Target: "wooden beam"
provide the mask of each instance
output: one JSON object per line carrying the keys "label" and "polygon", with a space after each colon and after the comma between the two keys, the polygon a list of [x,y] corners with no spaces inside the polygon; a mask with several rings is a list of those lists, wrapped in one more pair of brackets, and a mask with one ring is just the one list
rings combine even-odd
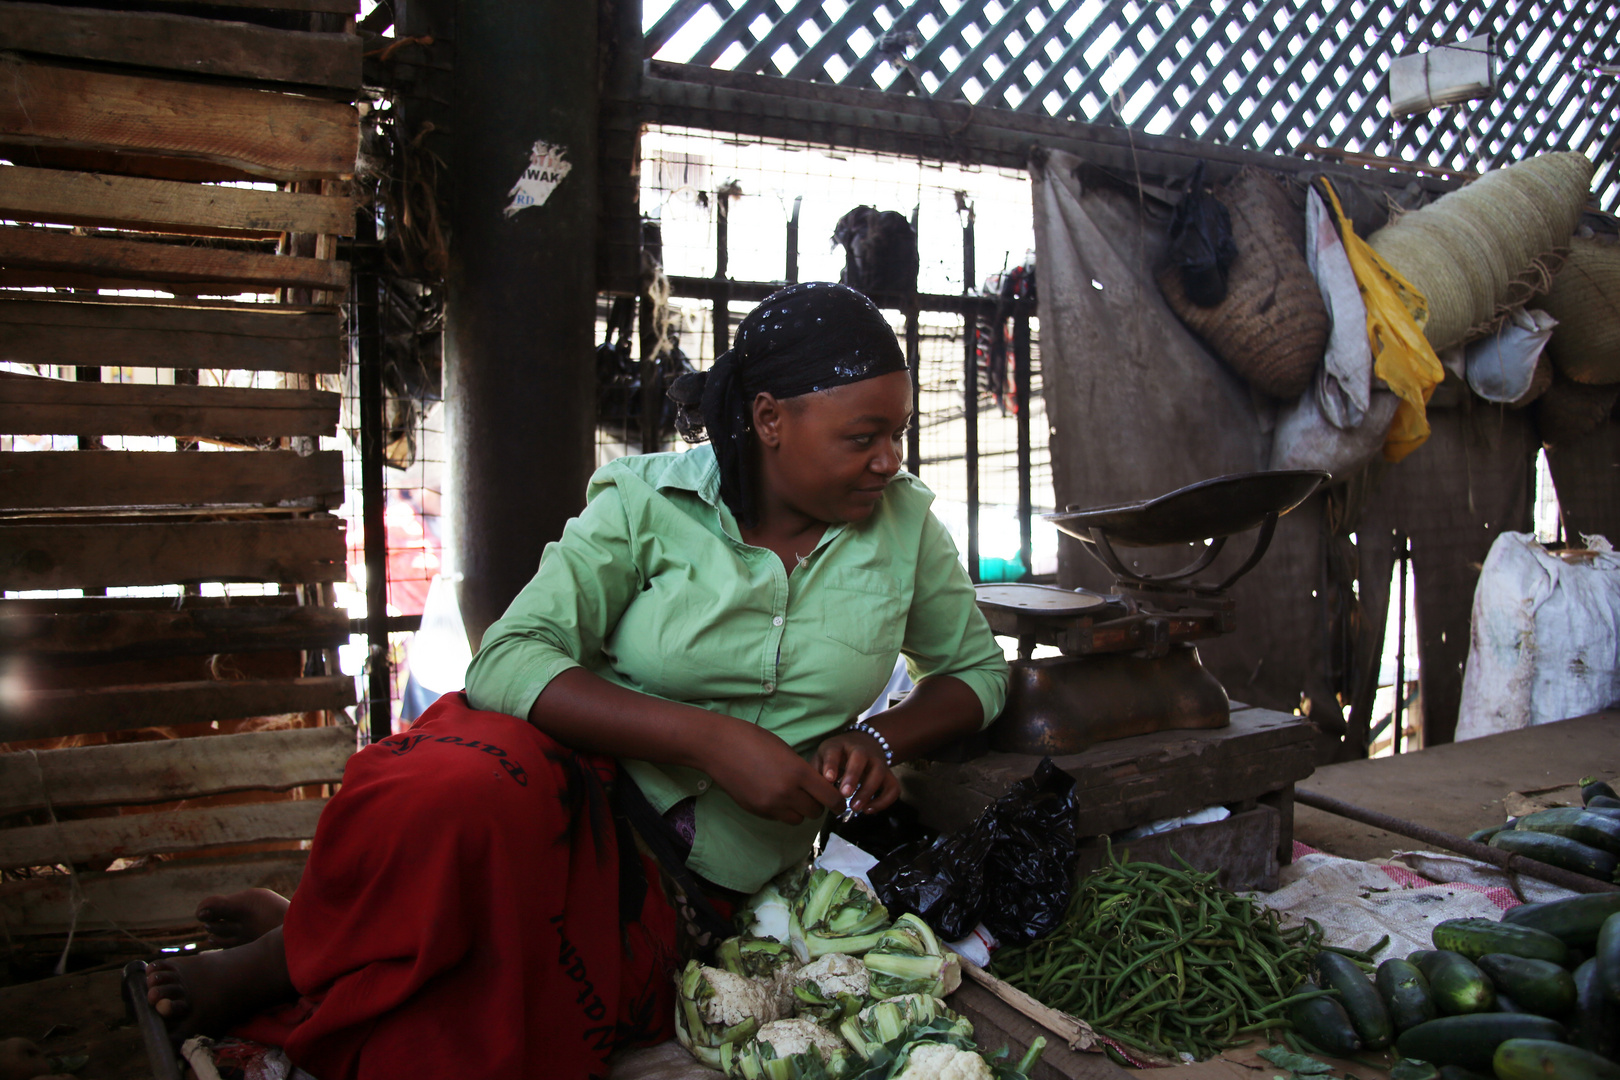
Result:
{"label": "wooden beam", "polygon": [[[149,228],[154,231],[213,236],[273,236],[288,232],[346,236],[353,234],[355,203],[347,196],[259,190],[83,172],[16,166],[0,170],[0,216],[18,221],[93,226]],[[75,11],[51,6],[50,11]]]}
{"label": "wooden beam", "polygon": [[69,450],[0,455],[0,511],[126,507],[234,505],[270,505],[313,498],[321,509],[342,504],[344,493],[343,459],[341,451],[321,451],[306,456],[289,450],[192,453],[109,451],[91,453]]}
{"label": "wooden beam", "polygon": [[186,597],[183,609],[175,611],[170,597],[167,610],[117,610],[46,612],[13,609],[17,601],[0,604],[0,649],[37,663],[60,666],[108,663],[152,657],[317,649],[336,646],[350,636],[350,618],[345,609],[314,606],[247,605],[215,608],[198,606],[200,598]]}
{"label": "wooden beam", "polygon": [[[141,931],[198,927],[195,911],[200,898],[265,887],[289,897],[296,889],[308,858],[307,852],[276,852],[226,858],[177,860],[121,871],[46,876],[0,884],[0,921],[15,938],[67,934],[72,928],[84,933],[119,929]],[[82,907],[74,902],[75,887],[84,901]]]}
{"label": "wooden beam", "polygon": [[247,9],[332,13],[355,15],[359,12],[358,0],[169,0],[173,3]]}
{"label": "wooden beam", "polygon": [[344,580],[346,572],[343,522],[335,517],[215,522],[169,522],[118,524],[0,524],[0,588],[15,591],[230,581],[306,583]]}
{"label": "wooden beam", "polygon": [[348,264],[329,260],[195,247],[186,245],[73,235],[63,230],[12,227],[0,229],[0,264],[13,271],[40,270],[103,274],[136,281],[213,283],[262,287],[301,286],[341,292],[348,287]]}
{"label": "wooden beam", "polygon": [[[1183,138],[1150,135],[1107,124],[1081,123],[1025,113],[856,88],[651,61],[641,82],[640,119],[644,121],[964,163],[1027,169],[1031,152],[1038,146],[1070,152],[1095,165],[1156,177],[1185,177],[1200,158],[1209,162],[1211,180],[1226,180],[1247,165],[1293,174],[1305,168],[1386,188],[1397,184],[1390,174]],[[1422,175],[1415,181],[1437,194],[1460,186],[1456,181]]]}
{"label": "wooden beam", "polygon": [[319,711],[339,711],[354,703],[354,680],[347,675],[282,679],[211,681],[56,690],[19,690],[0,702],[0,742],[14,742],[74,735]]}
{"label": "wooden beam", "polygon": [[341,395],[328,391],[78,382],[0,372],[0,434],[191,436],[236,439],[334,435],[340,414]]}
{"label": "wooden beam", "polygon": [[36,808],[153,803],[250,790],[282,791],[302,785],[341,782],[345,762],[356,751],[355,725],[344,722],[333,726],[115,744],[38,751],[32,754],[0,754],[0,815]]}
{"label": "wooden beam", "polygon": [[359,142],[358,115],[352,105],[246,88],[140,77],[56,66],[0,55],[0,84],[9,88],[0,98],[0,140],[25,145],[56,145],[82,150],[180,157],[206,161],[275,181],[343,178],[353,175]]}
{"label": "wooden beam", "polygon": [[283,308],[266,305],[221,307],[172,304],[96,302],[0,298],[0,360],[26,364],[75,365],[86,357],[105,358],[105,363],[132,367],[189,368],[338,374],[347,350],[344,320],[338,308]]}
{"label": "wooden beam", "polygon": [[325,799],[306,799],[268,803],[209,807],[201,809],[130,814],[0,830],[0,868],[43,866],[107,857],[122,858],[240,844],[307,839],[313,836]]}
{"label": "wooden beam", "polygon": [[355,89],[360,87],[362,45],[359,36],[341,33],[319,33],[273,29],[245,23],[155,12],[131,12],[16,2],[0,4],[0,39],[16,51],[173,70],[206,75]]}

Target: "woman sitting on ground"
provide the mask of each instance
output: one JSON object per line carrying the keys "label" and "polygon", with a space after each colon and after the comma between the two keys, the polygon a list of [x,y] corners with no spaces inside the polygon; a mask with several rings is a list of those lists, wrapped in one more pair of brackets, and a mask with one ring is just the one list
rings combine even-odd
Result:
{"label": "woman sitting on ground", "polygon": [[[151,965],[148,997],[179,1031],[237,1029],[242,1036],[285,1047],[291,1060],[317,1077],[601,1077],[614,1047],[668,1038],[674,1010],[672,976],[681,960],[723,934],[730,905],[803,859],[829,811],[881,812],[899,796],[891,765],[977,730],[1001,710],[1008,671],[926,487],[899,467],[913,397],[910,375],[894,334],[872,303],[843,285],[802,284],[776,292],[741,322],[734,347],[705,375],[687,376],[674,387],[683,434],[712,442],[684,453],[620,458],[594,475],[584,510],[546,550],[537,574],[485,637],[461,694],[446,695],[411,728],[357,753],[321,819],[299,890],[286,908],[259,893],[210,900],[205,914],[221,942],[252,938],[241,946]],[[919,681],[901,704],[851,725],[886,685],[901,652]]]}

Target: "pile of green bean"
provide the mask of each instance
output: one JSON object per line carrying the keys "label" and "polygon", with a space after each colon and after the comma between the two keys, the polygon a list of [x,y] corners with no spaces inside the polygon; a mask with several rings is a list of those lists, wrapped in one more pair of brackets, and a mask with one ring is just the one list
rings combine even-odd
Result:
{"label": "pile of green bean", "polygon": [[1203,1060],[1268,1028],[1287,1028],[1286,1013],[1298,990],[1315,997],[1322,992],[1303,987],[1311,957],[1320,949],[1321,931],[1314,923],[1283,929],[1276,913],[1215,885],[1216,874],[1118,860],[1110,850],[1108,866],[1079,880],[1062,924],[1030,944],[998,950],[991,971],[1046,1004],[1088,1022],[1095,1032],[1137,1050],[1172,1058],[1185,1051]]}

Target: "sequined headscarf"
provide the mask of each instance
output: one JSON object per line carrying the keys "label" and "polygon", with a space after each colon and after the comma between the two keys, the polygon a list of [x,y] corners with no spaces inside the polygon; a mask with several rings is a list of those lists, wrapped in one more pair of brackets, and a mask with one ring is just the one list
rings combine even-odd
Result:
{"label": "sequined headscarf", "polygon": [[908,369],[904,353],[880,310],[862,294],[841,284],[811,282],[789,286],[770,295],[740,322],[732,349],[720,356],[709,371],[681,376],[671,387],[668,395],[678,405],[677,428],[688,442],[712,440],[720,469],[722,499],[744,527],[756,524],[754,460],[752,445],[752,405],[761,392],[783,400]]}

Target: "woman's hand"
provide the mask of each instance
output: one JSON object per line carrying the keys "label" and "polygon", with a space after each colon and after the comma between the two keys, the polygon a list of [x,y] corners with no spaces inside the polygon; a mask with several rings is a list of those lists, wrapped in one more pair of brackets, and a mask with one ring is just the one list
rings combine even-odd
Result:
{"label": "woman's hand", "polygon": [[828,810],[842,810],[843,800],[834,784],[819,770],[803,760],[778,735],[741,721],[727,726],[723,741],[715,748],[713,758],[700,765],[739,806],[756,815],[794,825]]}
{"label": "woman's hand", "polygon": [[818,748],[812,763],[816,771],[829,782],[837,786],[839,793],[846,798],[853,797],[849,807],[859,813],[874,813],[886,809],[896,801],[900,793],[899,780],[885,763],[881,747],[870,735],[845,730],[823,741]]}

